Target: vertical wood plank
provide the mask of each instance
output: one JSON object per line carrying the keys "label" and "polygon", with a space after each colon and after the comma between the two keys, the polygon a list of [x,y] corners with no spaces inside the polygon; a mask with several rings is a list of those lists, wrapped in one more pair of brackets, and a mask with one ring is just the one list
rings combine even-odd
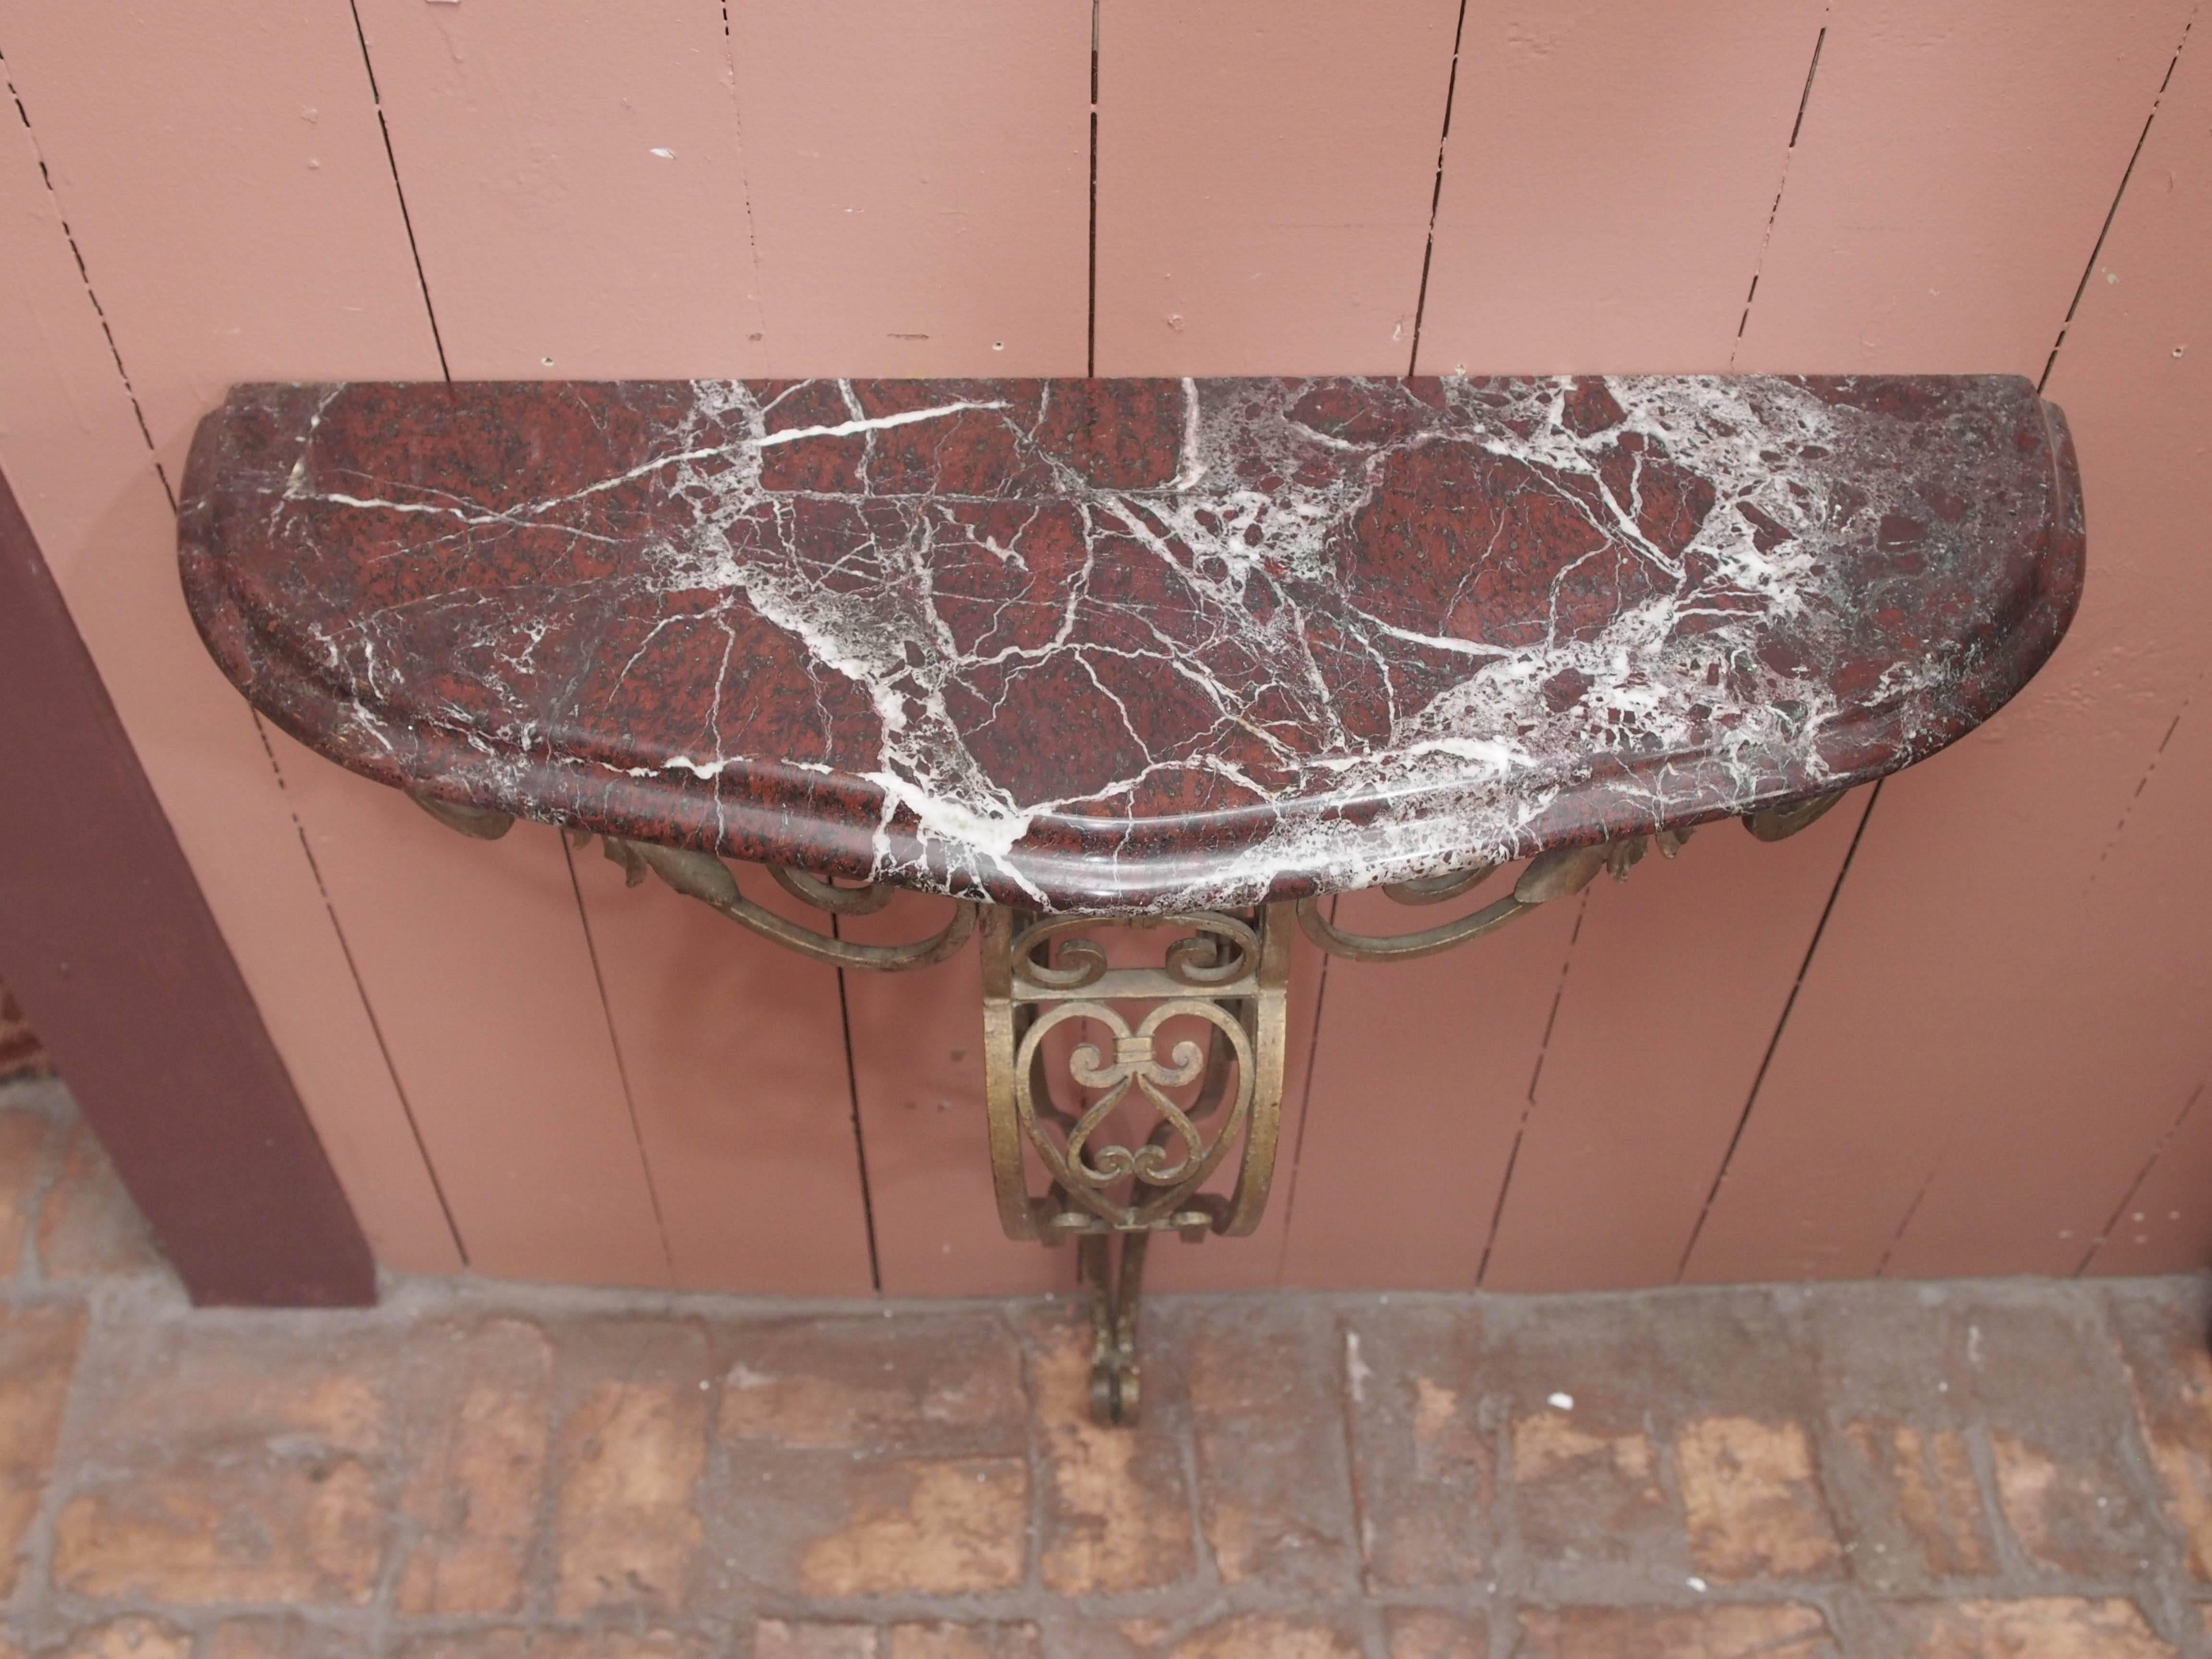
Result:
{"label": "vertical wood plank", "polygon": [[731,0],[729,13],[769,362],[776,375],[1068,374],[1083,373],[1088,225],[1090,5],[1084,0],[835,0],[800,6],[772,0]]}
{"label": "vertical wood plank", "polygon": [[[982,4],[844,0],[804,7],[732,0],[729,13],[769,367],[783,374],[1066,374],[1083,372],[1086,321],[1091,6],[1084,0],[983,0]],[[1073,1283],[1073,1255],[1006,1241],[996,1222],[984,1141],[978,971],[974,947],[936,968],[893,975],[853,970],[843,976],[857,1106],[883,1289],[890,1294],[1006,1294]],[[849,937],[880,943],[923,935],[942,922],[943,902],[914,896],[843,925]]]}
{"label": "vertical wood plank", "polygon": [[461,837],[435,823],[398,793],[337,767],[272,732],[281,765],[379,1024],[474,1270],[494,1276],[629,1285],[666,1285],[669,1271],[636,1131],[631,1121],[564,850],[555,830],[522,823],[495,843]]}
{"label": "vertical wood plank", "polygon": [[[0,15],[0,40],[157,447],[173,464],[201,411],[238,378],[435,378],[439,359],[349,9],[165,8],[91,0],[67,9],[14,5]],[[424,832],[407,803],[300,753],[278,750],[288,804],[299,815],[398,1078],[434,1162],[442,1144],[487,1159],[482,1170],[446,1171],[494,1208],[456,1216],[463,1240],[486,1242],[477,1266],[495,1273],[658,1282],[665,1272],[565,863],[536,838],[506,855]],[[178,605],[172,630],[131,642],[178,673],[203,653]],[[229,812],[222,812],[183,838],[189,850],[230,833]],[[284,971],[266,961],[248,966],[249,978]]]}
{"label": "vertical wood plank", "polygon": [[1673,1282],[1742,1112],[1865,802],[1859,797],[1783,846],[1759,845],[1731,822],[1707,827],[1671,866],[1647,858],[1626,884],[1595,885],[1571,957],[1522,1146],[1505,1195],[1484,1286],[1511,1291],[1621,1288]]}
{"label": "vertical wood plank", "polygon": [[[123,721],[380,1261],[404,1271],[450,1271],[460,1260],[279,783],[248,711],[204,653],[185,613],[174,572],[174,519],[53,198],[40,169],[40,134],[13,119],[0,155],[0,458]],[[10,17],[0,19],[0,52],[16,52]],[[6,65],[11,80],[22,66],[20,52]]]}
{"label": "vertical wood plank", "polygon": [[[1279,1188],[1277,1200],[1288,1209],[1283,1283],[1316,1288],[1469,1288],[1477,1281],[1561,983],[1561,974],[1583,907],[1580,900],[1553,905],[1457,951],[1405,963],[1333,962],[1316,1035],[1310,1089],[1293,1179]],[[1436,919],[1369,891],[1337,901],[1336,925],[1352,933],[1407,932]]]}
{"label": "vertical wood plank", "polygon": [[[973,944],[949,960],[929,968],[890,975],[853,969],[844,974],[856,1093],[883,1291],[889,1295],[1028,1294],[1074,1285],[1074,1251],[1007,1240],[998,1224],[986,1139],[979,952]],[[877,915],[842,922],[843,936],[870,943],[892,943],[927,937],[945,921],[946,901],[906,893]]]}
{"label": "vertical wood plank", "polygon": [[[873,1288],[836,969],[807,961],[652,880],[632,890],[596,843],[574,855],[588,924],[678,1288],[761,1294],[868,1295]],[[821,931],[823,916],[788,899],[757,871],[738,871],[748,896],[788,918]]]}
{"label": "vertical wood plank", "polygon": [[1422,323],[1420,373],[1709,372],[1726,368],[1784,170],[1784,158],[1825,9],[1823,0],[1732,0],[1686,12],[1632,0],[1584,0],[1547,5],[1468,0]]}
{"label": "vertical wood plank", "polygon": [[2130,155],[2193,6],[2191,0],[2121,0],[2090,8],[2046,0],[1836,0],[1791,173],[1764,258],[1736,367],[1746,371],[2041,373]]}
{"label": "vertical wood plank", "polygon": [[[1825,9],[1820,2],[1705,9],[1691,28],[1676,12],[1606,1],[1543,9],[1474,1],[1468,10],[1422,334],[1422,368],[1430,372],[1725,370],[1781,184]],[[1502,1196],[1483,1283],[1529,1290],[1664,1282],[1674,1274],[1842,858],[1838,817],[1785,851],[1759,848],[1726,824],[1708,830],[1674,866],[1646,863],[1624,889],[1593,890],[1567,956],[1540,1073]],[[1501,1061],[1519,1085],[1535,1070],[1534,1052]]]}
{"label": "vertical wood plank", "polygon": [[1354,9],[1307,0],[1224,0],[1199,7],[1164,0],[1105,0],[1100,13],[1096,352],[1099,374],[1404,374],[1409,361],[1458,9],[1457,0],[1397,0]]}
{"label": "vertical wood plank", "polygon": [[759,374],[766,364],[729,35],[718,7],[684,0],[647,0],[615,8],[569,0],[528,7],[422,4],[420,0],[361,0],[359,9],[448,362],[456,378],[684,378]]}
{"label": "vertical wood plank", "polygon": [[[2160,513],[2127,479],[2150,428],[2117,404],[2103,415],[2063,384],[2080,325],[2050,391],[2069,405],[2085,472],[2093,573],[2072,635],[2037,681],[1981,732],[1886,785],[1686,1274],[1698,1281],[1907,1271],[1899,1235],[1936,1198],[1930,1177],[1986,1184],[2003,1208],[2014,1200],[1984,1164],[1946,1155],[1968,1123],[1990,1124],[2013,1170],[2066,1159],[2021,1126],[2040,1118],[2034,1069],[2083,988],[2055,942],[2179,696],[2158,667],[2175,649],[2158,642],[2189,614],[2166,589],[2176,566],[2126,525],[2134,512]],[[2041,370],[2180,37],[2188,7],[2021,9],[1957,3],[1930,11],[1838,6],[1745,345],[1758,365]],[[2000,1231],[1910,1271],[2070,1270],[2082,1222],[2038,1221],[2036,1248]],[[2145,1135],[2119,1156],[2139,1168]]]}
{"label": "vertical wood plank", "polygon": [[0,43],[173,485],[195,422],[237,379],[436,378],[434,343],[349,14],[333,7],[266,9],[231,0],[166,8],[105,0],[58,8],[11,1],[0,9]]}

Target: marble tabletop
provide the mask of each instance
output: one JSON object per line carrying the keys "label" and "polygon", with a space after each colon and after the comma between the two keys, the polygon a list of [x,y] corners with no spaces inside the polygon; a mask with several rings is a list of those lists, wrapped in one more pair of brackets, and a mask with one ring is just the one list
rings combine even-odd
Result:
{"label": "marble tabletop", "polygon": [[2078,474],[2062,414],[2016,377],[1860,376],[252,385],[237,387],[199,428],[184,485],[179,553],[188,604],[218,664],[267,717],[331,758],[374,778],[498,811],[763,861],[1054,910],[1156,911],[1347,889],[1788,803],[1891,772],[1957,740],[2015,694],[2057,646],[2078,600],[2084,560]]}

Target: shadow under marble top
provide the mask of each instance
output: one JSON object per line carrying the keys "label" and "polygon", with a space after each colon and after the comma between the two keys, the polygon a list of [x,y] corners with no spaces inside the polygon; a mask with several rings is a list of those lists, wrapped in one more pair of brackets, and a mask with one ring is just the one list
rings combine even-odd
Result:
{"label": "shadow under marble top", "polygon": [[185,477],[179,550],[189,605],[217,662],[259,709],[310,746],[368,776],[495,810],[755,860],[1054,909],[1153,910],[1340,890],[1787,803],[1894,771],[1959,738],[2014,694],[2057,646],[2079,598],[2084,551],[2077,472],[2061,413],[2017,377],[1903,377],[528,383],[240,386],[200,427]]}

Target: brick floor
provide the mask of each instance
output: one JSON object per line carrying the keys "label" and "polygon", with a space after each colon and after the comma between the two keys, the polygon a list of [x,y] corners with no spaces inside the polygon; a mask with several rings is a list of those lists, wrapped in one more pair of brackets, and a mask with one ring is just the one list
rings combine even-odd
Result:
{"label": "brick floor", "polygon": [[1825,1285],[1554,1297],[1305,1296],[1163,1298],[1146,1314],[1145,1423],[1121,1432],[1088,1421],[1080,1311],[1066,1301],[807,1307],[415,1281],[365,1314],[191,1312],[58,1082],[0,1085],[0,1659],[2212,1659],[2212,1281]]}

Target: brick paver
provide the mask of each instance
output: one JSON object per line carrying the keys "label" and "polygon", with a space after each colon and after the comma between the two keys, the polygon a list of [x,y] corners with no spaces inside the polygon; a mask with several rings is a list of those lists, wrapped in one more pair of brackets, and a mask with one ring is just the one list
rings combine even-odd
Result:
{"label": "brick paver", "polygon": [[1758,1287],[1567,1297],[1306,1295],[1164,1298],[1146,1311],[1144,1423],[1113,1431],[1088,1420],[1086,1332],[1066,1299],[754,1314],[712,1299],[407,1283],[372,1312],[263,1315],[187,1310],[58,1083],[0,1086],[0,1659],[2212,1659],[2212,1285],[2204,1280]]}

